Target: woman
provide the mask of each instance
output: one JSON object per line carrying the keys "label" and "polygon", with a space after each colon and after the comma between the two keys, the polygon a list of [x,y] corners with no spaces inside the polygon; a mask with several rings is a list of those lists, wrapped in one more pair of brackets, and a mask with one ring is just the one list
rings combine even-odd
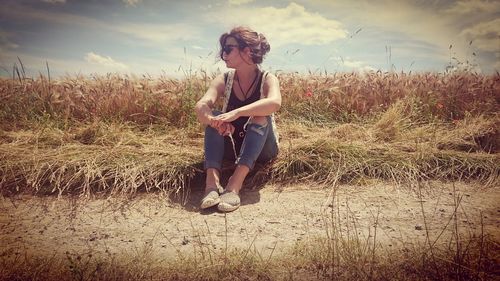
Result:
{"label": "woman", "polygon": [[[259,65],[271,47],[264,36],[246,27],[236,27],[229,32],[222,34],[219,40],[221,49],[220,56],[228,68],[232,70],[215,78],[212,82],[204,96],[197,102],[195,109],[199,121],[207,126],[205,130],[205,169],[207,174],[206,179],[205,193],[200,206],[203,209],[217,205],[219,211],[228,212],[236,210],[240,205],[239,193],[245,178],[256,162],[267,162],[276,157],[278,152],[278,139],[274,121],[274,113],[281,107],[281,97],[278,80],[273,74],[260,71]],[[220,184],[220,174],[223,159],[235,160],[237,165],[224,190]],[[222,111],[215,111],[214,106],[221,99],[223,104]]]}

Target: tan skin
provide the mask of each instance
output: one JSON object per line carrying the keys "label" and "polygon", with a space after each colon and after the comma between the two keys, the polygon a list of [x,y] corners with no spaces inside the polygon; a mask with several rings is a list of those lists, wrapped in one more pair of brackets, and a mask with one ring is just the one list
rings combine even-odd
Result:
{"label": "tan skin", "polygon": [[[266,117],[277,111],[281,105],[281,96],[278,79],[272,74],[268,74],[264,81],[263,90],[264,98],[245,106],[217,116],[213,116],[212,110],[217,100],[223,96],[225,87],[223,73],[212,81],[206,93],[197,103],[195,109],[198,119],[203,124],[208,125],[214,128],[222,135],[232,134],[235,128],[229,123],[240,117],[245,116],[253,116],[250,122],[265,125],[267,121]],[[255,89],[249,89],[257,73],[258,68],[251,58],[251,52],[250,48],[246,47],[241,50],[234,48],[229,54],[223,53],[223,58],[228,68],[234,68],[236,72],[235,80],[233,84],[233,90],[237,98],[244,100],[244,93],[241,92],[240,87],[246,91],[252,92]],[[238,165],[230,178],[226,187],[227,190],[238,194],[242,187],[243,181],[250,171],[249,167],[242,165]],[[217,169],[209,168],[207,171],[205,193],[215,189],[215,187],[220,186],[220,175]],[[225,43],[227,45],[238,45],[238,42],[232,37],[228,37]]]}

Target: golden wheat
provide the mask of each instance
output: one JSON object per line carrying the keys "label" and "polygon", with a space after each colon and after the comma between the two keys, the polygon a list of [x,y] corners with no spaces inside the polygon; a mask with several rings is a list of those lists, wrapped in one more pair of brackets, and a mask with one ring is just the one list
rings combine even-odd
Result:
{"label": "golden wheat", "polygon": [[[277,118],[282,137],[279,157],[267,175],[274,180],[286,182],[291,180],[348,181],[361,178],[380,178],[401,182],[430,179],[481,180],[492,185],[499,182],[499,115],[500,75],[418,73],[414,74],[372,72],[367,74],[339,73],[319,75],[278,74],[284,102]],[[0,79],[0,188],[1,192],[25,190],[53,193],[77,192],[83,194],[100,191],[133,193],[138,190],[179,190],[201,174],[203,132],[196,120],[193,108],[215,74],[200,73],[183,79],[141,77],[117,75],[64,77],[54,81],[41,76],[36,79]]]}

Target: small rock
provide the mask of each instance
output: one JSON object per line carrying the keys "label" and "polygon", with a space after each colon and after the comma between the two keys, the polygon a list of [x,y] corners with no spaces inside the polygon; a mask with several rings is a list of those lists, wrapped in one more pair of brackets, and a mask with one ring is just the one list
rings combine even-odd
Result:
{"label": "small rock", "polygon": [[416,225],[415,228],[415,230],[423,230],[423,227],[420,225]]}

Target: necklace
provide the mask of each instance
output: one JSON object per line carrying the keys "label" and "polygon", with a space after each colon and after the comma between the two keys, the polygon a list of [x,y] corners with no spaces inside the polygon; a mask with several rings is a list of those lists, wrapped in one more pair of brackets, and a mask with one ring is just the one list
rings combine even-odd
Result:
{"label": "necklace", "polygon": [[253,87],[256,81],[259,76],[259,75],[257,72],[256,75],[253,81],[250,86],[246,92],[242,90],[241,83],[238,76],[236,77],[236,81],[238,81],[238,85],[240,90],[243,95],[245,100],[248,98],[249,93]]}

